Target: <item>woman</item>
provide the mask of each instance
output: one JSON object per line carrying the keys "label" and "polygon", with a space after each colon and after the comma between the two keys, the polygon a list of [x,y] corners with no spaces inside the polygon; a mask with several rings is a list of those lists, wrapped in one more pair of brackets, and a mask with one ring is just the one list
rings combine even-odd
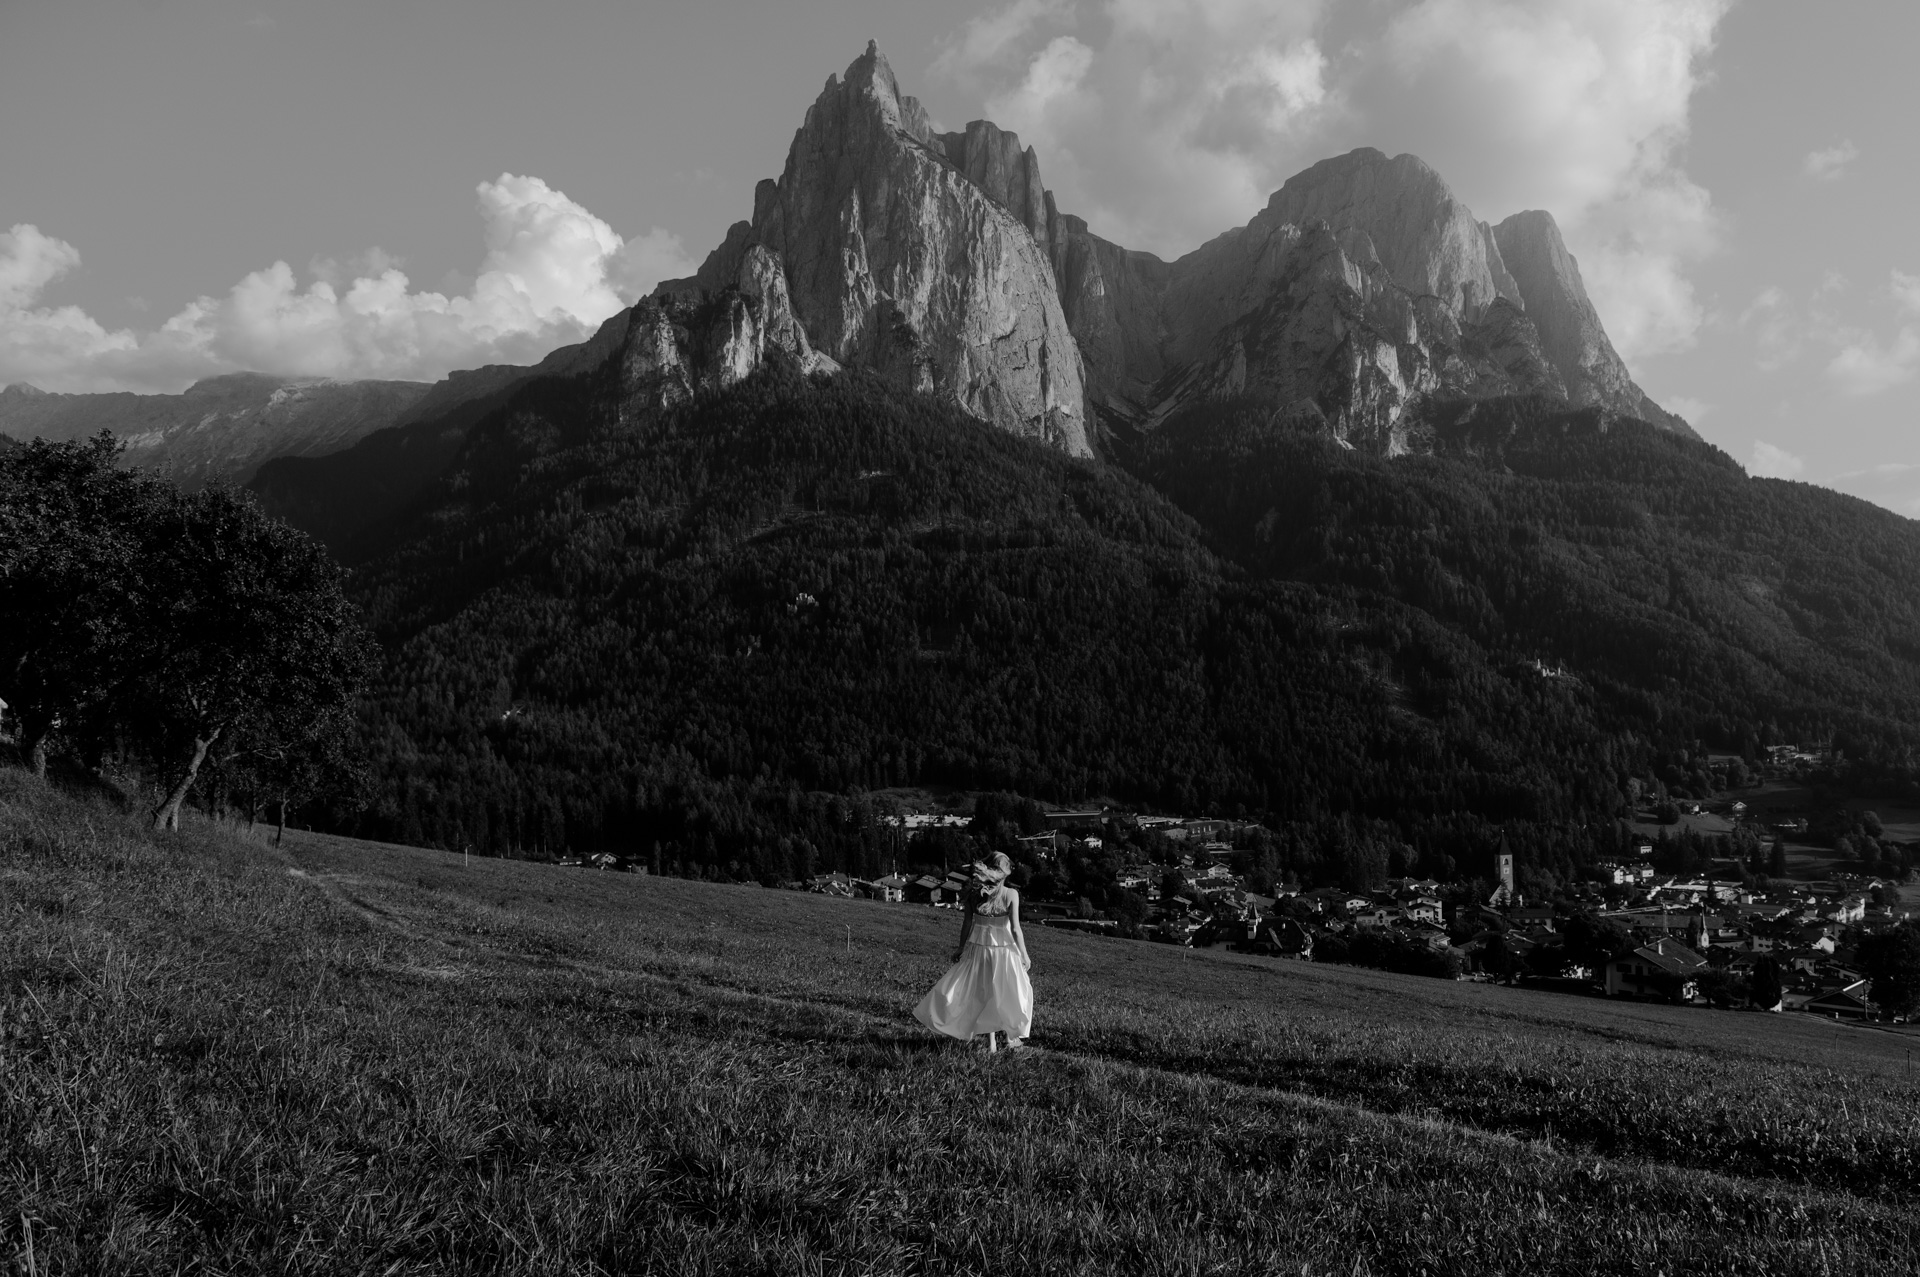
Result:
{"label": "woman", "polygon": [[1004,883],[1012,864],[1003,852],[970,866],[975,888],[968,893],[953,965],[913,1011],[917,1019],[931,1029],[964,1041],[986,1033],[989,1051],[997,1050],[995,1031],[1004,1033],[1010,1049],[1022,1049],[1031,1030],[1033,995],[1028,973],[1031,963],[1020,922],[1018,892]]}

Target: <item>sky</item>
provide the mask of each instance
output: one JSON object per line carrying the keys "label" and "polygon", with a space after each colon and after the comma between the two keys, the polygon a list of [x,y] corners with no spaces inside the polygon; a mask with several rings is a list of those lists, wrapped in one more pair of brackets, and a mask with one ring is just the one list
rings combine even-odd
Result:
{"label": "sky", "polygon": [[1920,441],[1912,405],[1920,377],[1920,165],[1910,123],[1920,117],[1920,6],[1889,0],[967,0],[544,0],[0,0],[0,384],[24,380],[46,390],[176,392],[200,377],[244,368],[289,375],[428,379],[487,362],[529,362],[585,333],[663,278],[688,273],[750,205],[754,181],[777,174],[807,104],[872,38],[942,128],[989,117],[1033,144],[1058,203],[1116,242],[1173,257],[1248,219],[1292,172],[1358,145],[1421,155],[1483,220],[1543,207],[1560,223],[1610,335],[1643,387],[1755,473],[1824,484],[1920,518]]}

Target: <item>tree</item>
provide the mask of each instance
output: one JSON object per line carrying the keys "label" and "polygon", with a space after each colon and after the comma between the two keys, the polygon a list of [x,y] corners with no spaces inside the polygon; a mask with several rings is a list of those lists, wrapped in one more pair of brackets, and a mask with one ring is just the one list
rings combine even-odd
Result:
{"label": "tree", "polygon": [[1885,1011],[1896,1016],[1909,1017],[1920,1011],[1920,927],[1909,921],[1864,938],[1858,946],[1858,957],[1861,968],[1869,979],[1872,999]]}
{"label": "tree", "polygon": [[177,828],[181,807],[215,743],[252,730],[291,758],[320,746],[306,725],[342,725],[371,662],[371,642],[342,589],[342,573],[312,539],[262,514],[243,494],[218,486],[172,500],[151,523],[139,583],[146,653],[133,723],[162,783],[163,797],[152,813],[155,828]]}
{"label": "tree", "polygon": [[1769,854],[1767,873],[1770,878],[1784,878],[1787,871],[1787,856],[1786,847],[1783,839],[1776,837],[1772,844]]}
{"label": "tree", "polygon": [[1598,976],[1609,961],[1631,952],[1635,946],[1631,934],[1623,924],[1610,919],[1602,919],[1590,913],[1579,913],[1568,918],[1562,930],[1562,939],[1568,958],[1573,965],[1588,968]]}
{"label": "tree", "polygon": [[251,823],[264,805],[270,809],[276,824],[275,846],[281,843],[290,810],[326,794],[351,811],[363,805],[368,782],[363,762],[351,746],[355,736],[350,705],[339,702],[313,716],[271,710],[223,739],[225,747],[208,758],[228,794],[244,795]]}
{"label": "tree", "polygon": [[1764,1010],[1772,1011],[1780,1009],[1784,994],[1782,979],[1777,961],[1769,956],[1762,956],[1756,960],[1750,980],[1750,998],[1753,1004]]}
{"label": "tree", "polygon": [[104,431],[91,441],[54,444],[39,439],[0,458],[0,618],[0,695],[19,721],[22,762],[44,776],[50,739],[60,728],[74,728],[94,719],[125,683],[138,648],[139,613],[131,596],[148,523],[168,491],[159,481],[114,468],[120,445]]}

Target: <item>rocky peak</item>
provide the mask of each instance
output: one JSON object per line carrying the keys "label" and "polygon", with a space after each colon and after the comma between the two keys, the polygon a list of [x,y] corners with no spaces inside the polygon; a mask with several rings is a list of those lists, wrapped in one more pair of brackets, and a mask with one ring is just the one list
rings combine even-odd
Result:
{"label": "rocky peak", "polygon": [[1041,181],[1038,158],[1032,146],[1022,150],[1017,135],[984,120],[974,120],[961,132],[942,134],[939,139],[949,161],[973,183],[1024,224],[1044,251],[1051,251],[1050,223],[1053,213],[1051,196]]}
{"label": "rocky peak", "polygon": [[1685,421],[1659,407],[1633,382],[1625,365],[1613,347],[1586,292],[1576,260],[1567,249],[1552,214],[1540,209],[1510,215],[1491,232],[1530,317],[1538,330],[1543,351],[1564,382],[1568,399],[1576,406],[1598,406],[1644,419],[1692,435]]}
{"label": "rocky peak", "polygon": [[[1357,446],[1409,447],[1401,416],[1428,398],[1532,393],[1562,395],[1686,429],[1643,396],[1610,346],[1550,217],[1526,213],[1495,228],[1475,219],[1432,168],[1416,157],[1363,148],[1318,163],[1289,179],[1252,220],[1171,263],[1105,241],[1055,205],[1034,150],[988,120],[939,134],[872,44],[839,77],[830,77],[795,135],[781,177],[757,185],[752,218],[735,224],[693,278],[662,285],[659,297],[732,291],[757,302],[735,317],[732,345],[701,340],[675,347],[674,358],[704,360],[713,349],[784,351],[804,362],[863,367],[904,388],[938,394],[1004,429],[1087,454],[1089,412],[1116,428],[1153,428],[1199,398],[1236,397],[1271,403],[1288,421],[1318,421]],[[718,375],[693,369],[686,387]]]}
{"label": "rocky peak", "polygon": [[872,44],[839,78],[830,77],[796,133],[781,178],[758,185],[751,222],[736,225],[694,277],[661,285],[661,297],[735,286],[750,252],[764,251],[761,277],[782,279],[791,316],[808,348],[839,365],[865,367],[904,388],[938,395],[1004,429],[1088,456],[1080,357],[1060,304],[1048,256],[1034,229],[1046,205],[1036,160],[1011,136],[984,124],[944,138],[934,133],[918,101],[901,93],[891,69]]}
{"label": "rocky peak", "polygon": [[1454,316],[1477,320],[1497,297],[1521,299],[1489,232],[1453,194],[1436,171],[1411,153],[1392,157],[1369,147],[1319,162],[1291,178],[1275,193],[1254,223],[1275,222],[1300,226],[1322,221],[1335,231],[1351,229],[1364,233],[1392,280],[1413,294],[1435,296]]}

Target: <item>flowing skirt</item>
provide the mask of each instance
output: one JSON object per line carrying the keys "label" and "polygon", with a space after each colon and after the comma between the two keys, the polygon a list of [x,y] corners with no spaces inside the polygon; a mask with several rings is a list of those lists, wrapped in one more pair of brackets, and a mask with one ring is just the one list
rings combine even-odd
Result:
{"label": "flowing skirt", "polygon": [[1033,989],[1017,949],[969,943],[958,960],[915,1007],[914,1016],[926,1027],[961,1040],[1000,1030],[1015,1040],[1030,1036],[1033,1010]]}

